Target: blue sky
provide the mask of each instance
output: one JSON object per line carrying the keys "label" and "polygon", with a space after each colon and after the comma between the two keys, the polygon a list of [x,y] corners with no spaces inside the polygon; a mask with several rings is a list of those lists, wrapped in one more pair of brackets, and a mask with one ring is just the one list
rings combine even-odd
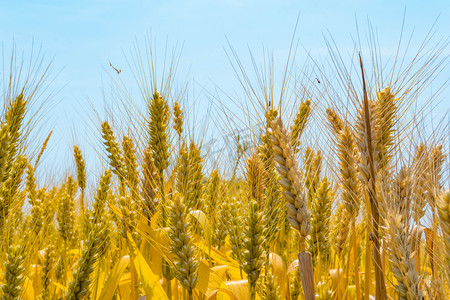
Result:
{"label": "blue sky", "polygon": [[[301,63],[307,51],[322,58],[328,54],[322,35],[329,32],[341,49],[353,48],[352,37],[356,36],[355,22],[356,18],[363,32],[367,27],[366,22],[369,18],[379,35],[382,51],[391,52],[395,49],[406,8],[405,32],[409,33],[413,30],[419,39],[412,42],[413,50],[423,38],[435,20],[439,17],[435,28],[437,37],[448,38],[450,33],[450,5],[448,1],[292,1],[285,0],[275,1],[210,1],[202,0],[180,1],[118,1],[114,0],[68,1],[0,1],[0,38],[8,58],[14,40],[17,51],[26,53],[30,50],[32,39],[37,46],[41,45],[47,58],[54,59],[53,66],[56,77],[49,89],[59,91],[54,98],[56,103],[47,114],[55,128],[53,142],[58,155],[70,159],[72,143],[90,143],[74,133],[74,128],[79,128],[86,112],[87,99],[100,107],[103,103],[102,88],[110,83],[106,73],[110,71],[109,61],[122,70],[121,76],[126,80],[131,77],[123,54],[132,50],[135,41],[143,42],[149,32],[157,43],[156,49],[164,49],[165,40],[169,39],[169,48],[177,43],[183,46],[179,68],[179,77],[188,76],[201,86],[212,87],[214,83],[231,93],[240,88],[224,50],[227,46],[227,39],[245,61],[248,47],[258,53],[262,46],[275,52],[275,58],[286,58],[297,17],[300,12],[299,25],[297,35],[301,46],[298,57]],[[449,67],[440,75],[446,80],[450,77]],[[449,101],[441,104],[441,111],[449,111]],[[449,92],[445,91],[441,98],[448,98]]]}

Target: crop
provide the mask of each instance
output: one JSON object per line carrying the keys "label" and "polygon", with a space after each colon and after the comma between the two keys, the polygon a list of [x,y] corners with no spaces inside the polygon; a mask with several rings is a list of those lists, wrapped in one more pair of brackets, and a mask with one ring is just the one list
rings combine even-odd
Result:
{"label": "crop", "polygon": [[[231,130],[236,147],[233,159],[211,161],[203,139],[189,123],[190,111],[183,110],[184,93],[175,94],[173,80],[176,66],[172,65],[159,86],[152,67],[150,84],[139,83],[147,112],[122,117],[136,122],[124,131],[108,119],[96,124],[104,164],[100,178],[91,175],[81,145],[73,145],[73,169],[61,179],[45,184],[39,178],[52,132],[48,134],[39,151],[28,151],[31,105],[40,81],[27,83],[17,92],[13,89],[3,94],[5,108],[1,116],[0,135],[0,298],[8,299],[138,299],[142,296],[152,299],[362,299],[422,299],[444,299],[450,295],[450,190],[445,185],[448,167],[444,130],[437,128],[430,139],[422,139],[416,133],[424,114],[410,112],[413,104],[445,64],[439,59],[442,49],[439,44],[408,65],[386,81],[376,54],[372,53],[372,65],[360,55],[353,63],[357,75],[347,72],[343,60],[334,60],[336,79],[321,80],[323,86],[311,87],[290,76],[294,63],[289,59],[277,104],[271,68],[258,82],[261,92],[251,82],[241,63],[237,60],[245,93],[256,112],[244,111],[248,124],[257,123],[258,129],[248,128],[248,139]],[[231,129],[233,115],[223,108],[216,111]],[[339,79],[345,95],[338,94]],[[93,179],[96,183],[92,189],[89,184]],[[141,61],[139,72],[145,72]]]}

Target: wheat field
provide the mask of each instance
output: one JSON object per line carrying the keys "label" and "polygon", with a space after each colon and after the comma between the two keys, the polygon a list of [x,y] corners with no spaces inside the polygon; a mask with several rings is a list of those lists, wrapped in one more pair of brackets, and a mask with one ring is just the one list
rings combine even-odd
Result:
{"label": "wheat field", "polygon": [[[205,299],[448,299],[450,292],[450,192],[448,184],[448,137],[444,126],[437,126],[427,138],[417,132],[427,126],[427,102],[420,110],[415,103],[445,65],[442,45],[438,44],[422,52],[386,77],[376,51],[365,56],[356,54],[348,66],[332,51],[334,77],[318,76],[307,79],[292,75],[293,60],[289,57],[280,90],[276,89],[270,68],[252,83],[237,57],[235,65],[249,108],[244,113],[249,138],[244,141],[238,133],[231,135],[236,146],[231,159],[219,158],[212,164],[203,137],[186,121],[190,111],[183,93],[174,94],[173,73],[159,79],[150,71],[150,84],[141,83],[145,112],[130,111],[133,122],[125,129],[108,120],[100,120],[95,126],[102,169],[99,178],[88,173],[81,145],[73,145],[73,169],[53,184],[43,184],[36,171],[46,167],[40,163],[52,141],[50,131],[34,155],[28,151],[30,124],[27,120],[39,80],[19,86],[11,81],[5,96],[0,131],[0,299]],[[217,105],[218,119],[227,121],[219,135],[234,129],[233,113]],[[122,111],[114,117],[129,120]],[[96,187],[89,190],[88,177]]]}

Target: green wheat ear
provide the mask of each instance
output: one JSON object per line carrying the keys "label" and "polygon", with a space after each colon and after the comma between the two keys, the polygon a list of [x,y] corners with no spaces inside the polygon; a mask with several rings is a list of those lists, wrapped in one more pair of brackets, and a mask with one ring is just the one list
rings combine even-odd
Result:
{"label": "green wheat ear", "polygon": [[76,164],[77,170],[77,181],[78,185],[84,194],[84,191],[86,187],[86,175],[85,162],[82,155],[81,151],[78,146],[75,145],[73,151],[74,149],[74,156]]}
{"label": "green wheat ear", "polygon": [[321,256],[322,261],[327,261],[330,255],[330,227],[331,209],[333,201],[333,194],[330,182],[325,177],[320,183],[317,191],[313,199],[311,215],[311,239],[309,240],[309,244],[313,257]]}
{"label": "green wheat ear", "polygon": [[198,270],[199,266],[197,249],[195,248],[190,231],[190,224],[187,218],[187,208],[179,194],[177,192],[174,196],[174,200],[169,214],[170,222],[170,229],[169,236],[171,240],[171,251],[175,256],[175,266],[177,278],[182,286],[188,291],[189,299],[193,299],[193,289],[196,287],[198,278]]}
{"label": "green wheat ear", "polygon": [[5,116],[5,122],[7,127],[8,137],[9,140],[8,145],[6,167],[3,171],[3,176],[8,176],[13,163],[14,158],[15,158],[21,143],[20,140],[22,123],[25,116],[27,102],[24,98],[22,92],[10,105]]}
{"label": "green wheat ear", "polygon": [[205,197],[205,201],[206,211],[208,216],[210,220],[215,218],[214,213],[215,211],[221,203],[220,203],[218,198],[219,196],[219,190],[221,182],[220,176],[218,170],[214,169],[209,178],[206,190]]}
{"label": "green wheat ear", "polygon": [[67,294],[66,295],[66,299],[71,300],[85,299],[85,298],[89,291],[89,287],[91,282],[90,275],[94,270],[94,264],[98,261],[99,257],[98,256],[100,247],[104,240],[105,230],[101,225],[95,225],[91,231],[86,241],[86,246],[83,250],[80,258],[78,262],[78,266],[74,274],[74,279],[70,282]]}
{"label": "green wheat ear", "polygon": [[267,272],[265,277],[264,280],[264,287],[263,300],[281,300],[280,291],[280,287],[277,282],[275,276],[270,273],[272,272]]}
{"label": "green wheat ear", "polygon": [[188,208],[197,209],[203,209],[202,194],[203,196],[203,167],[202,162],[201,151],[199,147],[191,140],[189,154],[188,172],[189,176],[189,182],[188,191],[186,199],[186,204]]}
{"label": "green wheat ear", "polygon": [[[28,162],[27,158],[19,154],[16,159],[12,163],[12,164],[9,176],[0,188],[0,195],[2,199],[0,209],[0,228],[2,228],[8,217],[11,212],[11,208],[16,204],[17,199],[20,194],[19,190],[21,183],[21,178],[27,166]],[[20,208],[16,209],[16,213],[21,213],[21,209],[24,201],[20,201]]]}
{"label": "green wheat ear", "polygon": [[93,210],[93,222],[94,224],[99,223],[101,219],[105,217],[105,208],[108,197],[108,195],[110,190],[111,176],[111,172],[108,168],[104,173],[100,180],[100,184],[97,190],[97,192],[94,198]]}
{"label": "green wheat ear", "polygon": [[38,197],[38,193],[36,190],[35,178],[34,173],[34,168],[29,164],[26,173],[27,174],[26,179],[26,187],[28,195],[29,201],[30,206],[31,204],[31,224],[36,236],[38,235],[42,227],[43,223],[42,197]]}
{"label": "green wheat ear", "polygon": [[138,198],[139,190],[138,185],[139,187],[139,179],[138,166],[136,161],[136,157],[134,145],[133,140],[129,137],[125,135],[123,138],[122,145],[124,160],[124,166],[127,185],[131,193],[134,202],[136,202]]}
{"label": "green wheat ear", "polygon": [[72,177],[69,175],[66,185],[62,187],[63,193],[58,204],[57,214],[58,230],[62,239],[63,239],[65,246],[70,246],[75,236],[75,202],[74,198],[75,188],[75,183]]}
{"label": "green wheat ear", "polygon": [[[79,198],[79,206],[78,204],[79,211],[79,215],[78,217],[80,221],[79,222],[80,225],[84,224],[85,220],[85,200],[86,178],[86,173],[85,162],[83,157],[81,151],[78,146],[75,145],[73,149],[77,172],[77,183],[81,190],[81,195]],[[79,232],[82,233],[82,231]]]}
{"label": "green wheat ear", "polygon": [[311,100],[307,99],[301,103],[300,107],[293,124],[290,135],[292,149],[293,149],[294,153],[298,152],[299,141],[303,133],[311,114]]}
{"label": "green wheat ear", "polygon": [[158,177],[159,175],[154,162],[151,149],[147,147],[144,152],[143,172],[142,187],[142,194],[143,202],[142,204],[143,208],[143,212],[148,221],[150,221],[155,213],[159,202],[159,198],[157,197],[158,187],[160,181]]}
{"label": "green wheat ear", "polygon": [[0,286],[3,293],[0,300],[11,300],[20,299],[24,286],[25,278],[24,274],[25,272],[23,251],[24,249],[19,245],[13,245],[8,248],[6,261],[4,262],[3,281],[4,283]]}
{"label": "green wheat ear", "polygon": [[183,112],[181,108],[179,103],[176,100],[173,107],[174,124],[173,127],[177,133],[177,134],[180,140],[181,139],[183,130]]}
{"label": "green wheat ear", "polygon": [[311,207],[312,200],[318,188],[320,179],[322,162],[322,155],[320,150],[316,151],[313,150],[309,147],[306,148],[304,159],[304,178],[305,186],[307,189],[307,198],[308,206]]}
{"label": "green wheat ear", "polygon": [[48,247],[45,250],[42,267],[41,284],[42,290],[41,295],[42,299],[48,299],[50,296],[51,273],[51,272],[54,267],[55,261],[55,258],[54,247],[53,243],[49,243]]}
{"label": "green wheat ear", "polygon": [[256,298],[256,284],[260,275],[263,264],[263,255],[264,251],[263,246],[264,241],[263,230],[264,232],[262,213],[258,211],[258,204],[254,199],[250,199],[247,221],[244,230],[244,238],[243,247],[244,251],[242,255],[243,263],[242,269],[247,275],[252,300]]}
{"label": "green wheat ear", "polygon": [[[164,179],[164,172],[167,168],[169,164],[169,140],[168,136],[169,116],[169,107],[165,99],[156,90],[148,106],[149,113],[148,132],[148,147],[150,148],[153,158],[153,162],[158,172],[158,177],[159,181],[158,186],[160,190],[162,213],[162,225],[165,227],[167,223],[166,210],[166,203],[164,187],[165,184]],[[168,268],[164,267],[164,273],[167,275]]]}
{"label": "green wheat ear", "polygon": [[189,183],[190,180],[189,175],[189,150],[184,140],[180,148],[178,157],[177,161],[176,176],[176,189],[182,196],[186,197],[188,193]]}
{"label": "green wheat ear", "polygon": [[236,199],[233,199],[230,206],[230,222],[229,229],[230,243],[232,252],[232,256],[238,261],[241,266],[243,265],[242,253],[244,236],[243,232],[241,228],[243,220],[240,208],[241,208]]}
{"label": "green wheat ear", "polygon": [[148,126],[149,132],[149,139],[148,143],[153,153],[154,163],[159,172],[159,175],[162,177],[164,170],[168,167],[169,161],[168,127],[169,119],[169,107],[165,99],[156,90],[149,106],[149,112],[150,118]]}
{"label": "green wheat ear", "polygon": [[117,142],[111,127],[107,121],[106,121],[101,124],[101,128],[102,136],[104,140],[104,144],[106,147],[106,151],[108,152],[108,156],[113,173],[117,175],[123,186],[124,184],[125,175],[124,166],[124,160],[122,152]]}

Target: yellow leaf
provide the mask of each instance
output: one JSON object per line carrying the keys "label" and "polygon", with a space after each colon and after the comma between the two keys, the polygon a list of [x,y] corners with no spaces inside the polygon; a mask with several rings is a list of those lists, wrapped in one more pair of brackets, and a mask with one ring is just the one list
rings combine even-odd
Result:
{"label": "yellow leaf", "polygon": [[68,292],[68,288],[63,285],[56,282],[51,282],[51,284],[52,284],[56,287],[64,293],[62,294],[66,294]]}
{"label": "yellow leaf", "polygon": [[229,278],[233,281],[234,280],[239,280],[246,279],[246,274],[239,269],[241,268],[228,266],[227,270],[227,274]]}
{"label": "yellow leaf", "polygon": [[76,258],[80,257],[81,253],[81,250],[79,249],[72,249],[68,251],[69,256],[70,255],[72,255]]}
{"label": "yellow leaf", "polygon": [[220,287],[223,282],[222,278],[215,272],[211,269],[205,260],[202,260],[200,263],[198,273],[198,282],[196,287],[202,294],[207,295],[208,295]]}
{"label": "yellow leaf", "polygon": [[131,278],[130,273],[126,273],[122,278],[119,283],[118,288],[119,293],[120,297],[121,300],[134,300],[132,299],[131,298]]}
{"label": "yellow leaf", "polygon": [[155,274],[161,274],[162,272],[162,263],[163,257],[160,251],[159,252],[155,246],[154,247],[155,241],[151,241],[151,242],[146,239],[142,242],[141,246],[141,250],[140,250],[144,258],[145,258],[151,269]]}
{"label": "yellow leaf", "polygon": [[152,218],[151,223],[151,227],[153,228],[157,228],[158,226],[158,221],[161,214],[161,210],[160,209],[161,205],[159,204],[157,207],[157,209],[155,213]]}
{"label": "yellow leaf", "polygon": [[269,256],[269,266],[272,270],[272,274],[277,277],[277,281],[280,288],[281,298],[284,299],[287,292],[287,283],[288,279],[287,276],[286,267],[282,258],[278,255],[274,253],[270,253]]}
{"label": "yellow leaf", "polygon": [[142,255],[138,249],[130,233],[127,232],[130,247],[133,257],[133,262],[138,274],[142,284],[144,290],[148,300],[151,299],[168,299],[167,296],[162,287],[159,283],[159,278],[154,274]]}
{"label": "yellow leaf", "polygon": [[170,248],[170,241],[167,233],[169,228],[159,228],[152,231],[149,236],[149,240],[145,243],[146,250],[141,254],[148,255],[150,260],[150,266],[152,270],[155,274],[162,274],[162,257],[169,261],[171,260],[171,254],[169,250]]}
{"label": "yellow leaf", "polygon": [[217,299],[217,295],[219,292],[227,294],[231,300],[238,300],[238,299],[232,292],[228,290],[223,288],[219,288],[219,289],[213,291],[207,299],[208,300],[215,300]]}
{"label": "yellow leaf", "polygon": [[222,280],[225,280],[226,278],[227,271],[228,267],[227,265],[221,265],[213,267],[210,269],[215,272]]}
{"label": "yellow leaf", "polygon": [[344,269],[333,269],[329,270],[332,281],[333,291],[334,291],[337,298],[338,299],[343,299],[344,296],[346,292],[347,282],[347,278],[344,273]]}
{"label": "yellow leaf", "polygon": [[101,270],[100,266],[98,265],[97,265],[94,272],[94,278],[97,278],[90,284],[92,285],[92,289],[93,299],[99,299],[99,296],[103,288],[105,282],[106,274],[106,270]]}
{"label": "yellow leaf", "polygon": [[410,231],[411,241],[412,252],[414,253],[418,250],[415,248],[420,247],[420,244],[421,238],[425,229],[425,227],[421,225],[413,225]]}
{"label": "yellow leaf", "polygon": [[123,256],[116,264],[113,268],[109,275],[107,282],[104,285],[101,293],[99,298],[96,299],[103,299],[107,300],[112,299],[112,298],[120,280],[124,272],[129,265],[130,261],[130,257],[127,255],[128,256]]}
{"label": "yellow leaf", "polygon": [[42,266],[40,265],[32,264],[30,268],[30,272],[28,276],[29,280],[32,281],[32,284],[34,292],[35,293],[39,294],[41,290],[42,281],[41,274]]}
{"label": "yellow leaf", "polygon": [[25,278],[24,287],[24,289],[22,293],[22,299],[25,300],[33,300],[35,299],[35,295],[32,282],[28,279],[30,278]]}
{"label": "yellow leaf", "polygon": [[193,234],[195,238],[194,239],[194,243],[197,247],[199,249],[209,256],[215,261],[220,264],[239,268],[239,264],[237,261],[227,257],[226,255],[215,248],[210,246],[205,240],[198,236],[194,234]]}
{"label": "yellow leaf", "polygon": [[203,228],[204,233],[207,240],[210,241],[211,241],[211,235],[212,237],[211,228],[209,222],[206,215],[203,211],[199,210],[194,210],[189,213],[192,217],[193,217],[200,223]]}
{"label": "yellow leaf", "polygon": [[287,274],[291,274],[289,273],[292,272],[294,270],[298,270],[299,266],[299,262],[298,259],[297,259],[293,261],[289,266],[287,270]]}
{"label": "yellow leaf", "polygon": [[127,286],[131,284],[131,274],[132,273],[128,272],[124,274],[123,274],[121,278],[120,277],[119,286]]}
{"label": "yellow leaf", "polygon": [[226,280],[228,275],[228,277],[233,281],[234,280],[240,280],[245,279],[245,273],[242,274],[243,278],[241,276],[241,272],[239,268],[233,267],[226,265],[220,265],[212,268],[213,271],[216,272],[218,276],[224,280]]}
{"label": "yellow leaf", "polygon": [[234,296],[238,299],[243,299],[241,300],[250,299],[250,295],[249,288],[247,280],[240,280],[238,281],[231,281],[225,282],[227,289],[232,292]]}

